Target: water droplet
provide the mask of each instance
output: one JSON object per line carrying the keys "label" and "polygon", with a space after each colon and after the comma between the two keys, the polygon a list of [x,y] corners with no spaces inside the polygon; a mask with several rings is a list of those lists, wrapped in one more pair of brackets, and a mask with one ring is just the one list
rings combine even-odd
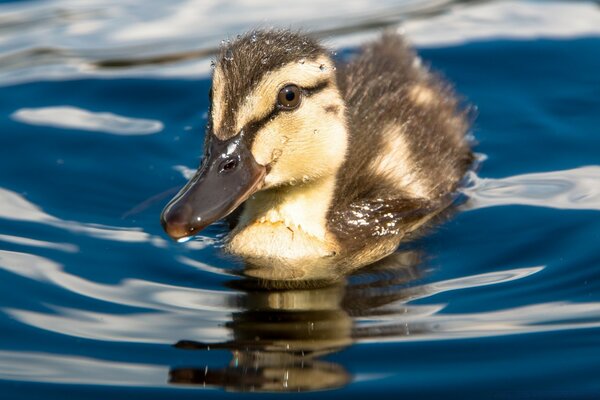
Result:
{"label": "water droplet", "polygon": [[265,40],[265,44],[268,45],[270,45],[270,40]]}
{"label": "water droplet", "polygon": [[241,36],[239,33],[237,36],[236,34],[236,38],[238,41],[241,37]]}
{"label": "water droplet", "polygon": [[325,71],[326,69],[326,68],[325,64],[321,64],[319,67],[319,68],[321,71]]}
{"label": "water droplet", "polygon": [[229,50],[226,50],[224,58],[227,61],[232,61],[234,59],[232,50],[231,49],[227,49]]}
{"label": "water droplet", "polygon": [[334,57],[337,56],[337,52],[335,51],[331,51],[331,55]]}
{"label": "water droplet", "polygon": [[305,175],[302,177],[302,182],[305,183],[309,181],[309,176]]}
{"label": "water droplet", "polygon": [[255,43],[257,41],[257,37],[256,33],[252,33],[251,37],[250,39],[252,43]]}
{"label": "water droplet", "polygon": [[262,60],[261,58],[261,64],[263,64],[263,65],[267,63],[268,59],[267,58],[263,58]]}
{"label": "water droplet", "polygon": [[215,69],[216,65],[216,62],[213,60],[211,60],[210,63],[210,67],[211,69]]}
{"label": "water droplet", "polygon": [[304,63],[305,65],[306,60],[303,58],[299,60],[299,63],[303,65]]}

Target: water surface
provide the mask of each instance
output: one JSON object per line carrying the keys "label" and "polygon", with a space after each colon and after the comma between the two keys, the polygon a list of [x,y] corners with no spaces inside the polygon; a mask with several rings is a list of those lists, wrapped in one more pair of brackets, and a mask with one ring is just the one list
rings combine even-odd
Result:
{"label": "water surface", "polygon": [[[466,397],[527,398],[593,398],[600,395],[600,162],[600,10],[594,2],[516,2],[386,1],[374,6],[367,1],[284,4],[189,1],[76,1],[58,0],[0,3],[0,332],[0,389],[5,398],[175,398],[226,397],[237,391],[319,391],[323,398],[424,396],[431,397],[461,393]],[[187,173],[199,164],[208,99],[210,55],[220,40],[260,24],[311,28],[341,53],[353,50],[383,27],[401,26],[424,60],[452,81],[468,103],[478,107],[473,132],[482,161],[478,171],[470,175],[459,212],[432,233],[336,286],[270,289],[240,276],[241,263],[221,255],[218,247],[226,228],[218,223],[187,244],[172,243],[163,233],[157,218],[172,189],[183,185]]]}

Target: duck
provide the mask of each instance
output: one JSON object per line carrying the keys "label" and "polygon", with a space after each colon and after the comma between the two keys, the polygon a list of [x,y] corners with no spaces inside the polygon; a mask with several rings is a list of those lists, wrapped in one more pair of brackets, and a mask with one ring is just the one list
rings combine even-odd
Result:
{"label": "duck", "polygon": [[160,220],[164,229],[173,240],[186,241],[217,220],[227,219],[232,224],[223,246],[226,253],[242,258],[257,276],[269,271],[269,277],[283,276],[287,279],[302,279],[311,271],[339,274],[376,262],[394,252],[400,244],[416,236],[455,201],[457,190],[474,159],[469,139],[470,113],[450,84],[424,64],[399,33],[387,31],[347,57],[339,57],[309,34],[283,29],[253,30],[223,44],[213,62],[212,83],[202,162],[195,174],[163,210]]}

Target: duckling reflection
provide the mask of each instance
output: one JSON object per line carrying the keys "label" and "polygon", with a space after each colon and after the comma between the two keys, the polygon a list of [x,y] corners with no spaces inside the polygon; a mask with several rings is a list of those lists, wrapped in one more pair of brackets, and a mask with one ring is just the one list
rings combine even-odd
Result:
{"label": "duckling reflection", "polygon": [[190,367],[173,368],[170,372],[169,383],[220,387],[230,391],[292,392],[332,389],[343,386],[350,382],[351,376],[341,365],[321,360],[323,356],[343,349],[351,345],[357,337],[366,334],[355,327],[353,318],[373,313],[376,308],[406,298],[402,286],[420,276],[419,253],[406,251],[395,253],[349,277],[345,282],[318,279],[307,281],[269,281],[249,278],[230,282],[230,286],[245,293],[242,302],[243,312],[234,313],[226,326],[231,330],[233,339],[219,343],[201,343],[188,338],[175,344],[177,348],[188,350],[230,350],[234,356],[228,366],[216,369],[205,365]]}

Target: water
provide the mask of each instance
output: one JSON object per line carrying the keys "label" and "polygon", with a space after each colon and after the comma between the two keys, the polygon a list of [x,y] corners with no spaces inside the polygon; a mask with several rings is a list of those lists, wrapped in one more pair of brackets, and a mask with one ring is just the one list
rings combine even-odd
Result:
{"label": "water", "polygon": [[[186,2],[106,1],[79,2],[56,0],[0,3],[0,338],[0,392],[3,398],[203,398],[232,396],[231,391],[320,391],[322,398],[431,397],[460,393],[465,397],[520,398],[593,398],[600,395],[600,217],[600,74],[600,8],[590,2],[384,2],[375,7],[367,2],[318,2],[319,8],[291,4]],[[394,257],[333,287],[268,289],[239,277],[240,264],[221,255],[218,246],[226,227],[217,224],[185,244],[168,241],[158,223],[158,214],[172,192],[198,164],[206,115],[211,50],[222,40],[266,19],[283,25],[304,26],[328,36],[330,44],[345,53],[373,35],[375,28],[403,21],[403,29],[419,49],[423,60],[442,72],[478,110],[473,130],[483,162],[464,191],[466,200],[455,217],[424,238],[403,247]]]}

